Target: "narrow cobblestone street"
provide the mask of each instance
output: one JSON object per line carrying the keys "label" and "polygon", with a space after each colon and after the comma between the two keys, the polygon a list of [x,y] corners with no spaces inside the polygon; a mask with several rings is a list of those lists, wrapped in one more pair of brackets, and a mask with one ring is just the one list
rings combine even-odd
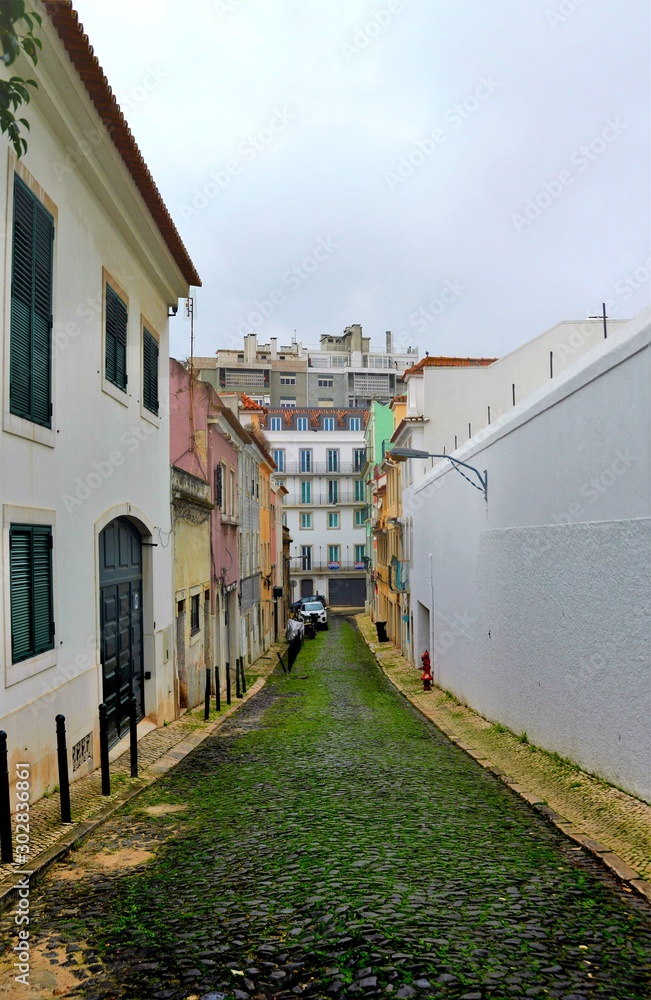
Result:
{"label": "narrow cobblestone street", "polygon": [[[651,995],[651,925],[648,905],[623,890],[601,867],[419,716],[387,683],[351,622],[333,615],[329,631],[306,643],[289,678],[276,672],[262,691],[173,771],[143,793],[31,889],[30,988],[16,984],[9,951],[0,968],[0,998],[66,996],[97,1000],[200,1000],[307,997],[421,997],[478,1000],[485,998],[555,997],[564,1000],[643,1000]],[[3,915],[3,940],[13,945],[13,908]]]}

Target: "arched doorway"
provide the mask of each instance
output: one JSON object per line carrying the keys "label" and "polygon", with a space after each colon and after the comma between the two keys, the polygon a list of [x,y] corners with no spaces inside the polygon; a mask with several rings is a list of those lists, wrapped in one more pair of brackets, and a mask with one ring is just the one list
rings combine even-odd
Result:
{"label": "arched doorway", "polygon": [[108,709],[109,741],[115,744],[129,729],[128,702],[131,695],[135,695],[138,718],[144,717],[143,675],[142,576],[142,543],[140,534],[131,522],[123,518],[116,518],[101,531],[99,538],[100,637],[103,691],[103,700]]}

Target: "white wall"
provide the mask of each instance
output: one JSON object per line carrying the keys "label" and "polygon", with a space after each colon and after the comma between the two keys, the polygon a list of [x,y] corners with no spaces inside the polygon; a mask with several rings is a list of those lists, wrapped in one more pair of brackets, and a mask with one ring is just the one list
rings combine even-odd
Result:
{"label": "white wall", "polygon": [[[103,697],[99,651],[98,533],[114,516],[132,518],[150,545],[144,549],[144,657],[152,679],[145,682],[145,712],[158,724],[174,716],[174,674],[166,631],[172,622],[172,548],[170,544],[167,303],[176,299],[181,283],[161,248],[159,234],[140,229],[126,204],[139,196],[115,150],[104,142],[100,153],[121,180],[117,187],[97,164],[100,151],[81,157],[76,141],[83,125],[102,127],[65,54],[59,67],[60,43],[53,37],[46,41],[38,72],[52,74],[44,78],[29,107],[29,149],[19,168],[39,186],[55,216],[53,411],[52,431],[33,431],[34,426],[9,414],[8,377],[3,378],[0,394],[3,423],[0,435],[0,501],[3,506],[3,529],[0,544],[0,724],[8,733],[11,763],[24,759],[32,764],[32,797],[57,783],[54,718],[59,711],[66,715],[68,747],[92,731],[95,765],[99,764],[97,708]],[[37,515],[53,525],[55,648],[42,659],[11,665],[8,528],[19,517],[28,521]],[[128,295],[128,393],[109,394],[103,387],[103,269],[107,269]],[[3,321],[1,348],[6,369],[9,349],[14,158],[4,137],[0,143],[0,209],[5,218],[0,299]],[[161,419],[141,412],[141,314],[160,339],[159,390]],[[75,779],[92,767],[89,763],[70,776]],[[66,102],[60,101],[58,88],[66,86]],[[53,34],[47,17],[43,29]],[[77,168],[69,151],[77,151]]]}
{"label": "white wall", "polygon": [[[433,453],[453,452],[456,436],[458,448],[484,428],[512,410],[514,384],[516,405],[551,380],[551,370],[555,380],[603,341],[603,325],[600,321],[561,322],[492,364],[484,367],[425,367],[422,375],[408,377],[408,415],[423,415],[428,419],[424,427],[425,448]],[[625,324],[621,321],[610,321],[609,336],[614,337]],[[553,354],[553,368],[550,369],[550,353]]]}
{"label": "white wall", "polygon": [[597,346],[583,361],[533,395],[456,455],[488,474],[488,503],[446,463],[439,464],[405,499],[405,515],[413,512],[415,545],[411,603],[432,609],[429,558],[431,553],[435,611],[432,620],[435,679],[488,718],[501,721],[516,732],[526,731],[531,741],[570,758],[641,797],[651,799],[649,583],[650,386],[649,313]]}

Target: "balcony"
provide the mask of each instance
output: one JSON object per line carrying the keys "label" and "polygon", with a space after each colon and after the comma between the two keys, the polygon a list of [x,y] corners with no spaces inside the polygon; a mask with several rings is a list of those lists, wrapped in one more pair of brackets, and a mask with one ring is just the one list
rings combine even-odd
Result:
{"label": "balcony", "polygon": [[361,573],[366,571],[366,564],[364,560],[356,562],[352,560],[343,560],[338,563],[333,563],[313,561],[306,567],[302,556],[290,558],[290,572],[294,574],[306,573],[315,574],[351,572]]}
{"label": "balcony", "polygon": [[361,476],[364,465],[364,462],[339,462],[337,468],[332,469],[327,462],[312,462],[309,469],[305,468],[301,462],[286,462],[282,473],[288,475],[299,475],[303,476],[314,475],[330,476],[339,475],[354,475]]}
{"label": "balcony", "polygon": [[304,499],[301,494],[289,494],[284,498],[283,507],[304,507],[308,508],[313,507],[349,505],[347,504],[364,506],[364,497],[358,498],[351,492],[340,492],[334,498],[325,493],[313,493],[309,499]]}

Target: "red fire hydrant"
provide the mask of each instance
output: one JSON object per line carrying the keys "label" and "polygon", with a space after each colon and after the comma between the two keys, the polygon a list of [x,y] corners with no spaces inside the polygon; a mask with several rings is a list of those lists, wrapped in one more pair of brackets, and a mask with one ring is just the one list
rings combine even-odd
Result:
{"label": "red fire hydrant", "polygon": [[433,679],[431,669],[431,663],[428,650],[425,650],[421,657],[423,668],[423,672],[421,676],[423,683],[424,691],[431,691]]}

